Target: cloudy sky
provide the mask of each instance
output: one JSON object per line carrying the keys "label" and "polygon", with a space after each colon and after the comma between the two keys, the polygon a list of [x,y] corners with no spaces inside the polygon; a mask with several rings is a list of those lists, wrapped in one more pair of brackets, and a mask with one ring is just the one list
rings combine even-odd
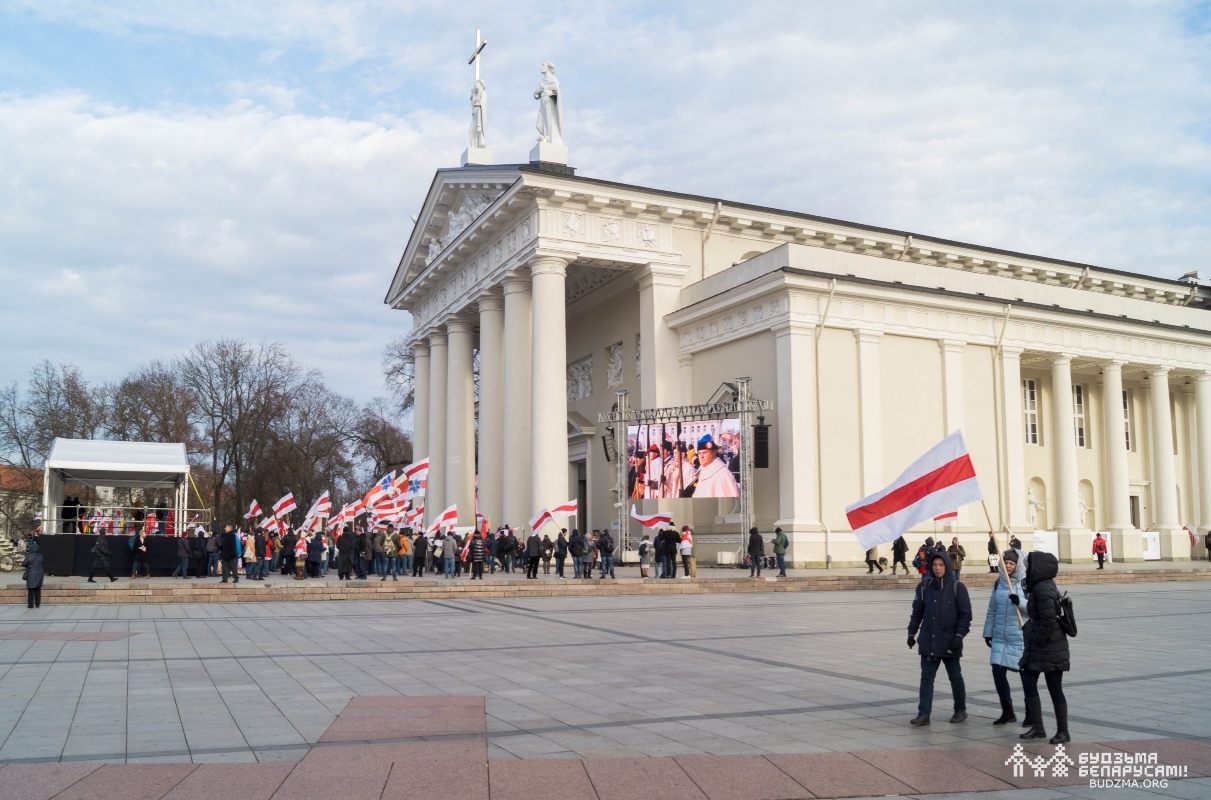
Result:
{"label": "cloudy sky", "polygon": [[1191,269],[1211,271],[1211,4],[1155,2],[763,2],[411,2],[0,0],[0,381],[19,379],[41,358],[77,363],[93,380],[110,380],[149,358],[168,358],[204,338],[280,339],[306,364],[320,368],[335,387],[362,401],[381,393],[380,349],[410,326],[407,314],[389,311],[381,301],[435,168],[455,165],[466,142],[471,49],[476,25],[489,37],[483,68],[491,97],[490,138],[499,162],[524,161],[535,137],[533,92],[541,60],[554,61],[566,97],[565,128],[573,165],[584,175],[740,200],[1170,277]]}

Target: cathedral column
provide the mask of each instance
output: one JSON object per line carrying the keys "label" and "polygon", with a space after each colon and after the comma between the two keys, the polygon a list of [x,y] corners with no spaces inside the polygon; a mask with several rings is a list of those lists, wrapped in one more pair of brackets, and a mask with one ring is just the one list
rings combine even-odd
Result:
{"label": "cathedral column", "polygon": [[1123,405],[1122,368],[1125,362],[1118,360],[1112,360],[1103,364],[1102,413],[1104,427],[1105,469],[1105,486],[1104,503],[1112,558],[1121,562],[1142,562],[1142,537],[1131,523],[1129,502],[1130,492],[1128,469],[1128,455]]}
{"label": "cathedral column", "polygon": [[823,529],[817,517],[819,506],[818,448],[819,443],[816,420],[815,354],[814,325],[789,320],[774,327],[777,389],[775,428],[777,443],[779,517],[774,526],[783,528],[791,545],[787,558],[793,565],[804,566],[810,562],[824,563],[823,541],[818,533]]}
{"label": "cathedral column", "polygon": [[520,528],[530,518],[531,378],[531,341],[532,309],[531,281],[528,274],[512,274],[506,276],[502,284],[504,293],[503,399],[502,518],[492,521],[494,525],[507,524]]}
{"label": "cathedral column", "polygon": [[1027,510],[1027,496],[1024,457],[1024,426],[1023,393],[1020,364],[1021,348],[1003,347],[1000,354],[999,372],[1003,423],[1002,439],[1005,477],[1005,508],[1001,512],[1002,518],[1012,532],[1022,537],[1033,533]]}
{"label": "cathedral column", "polygon": [[430,348],[427,339],[420,339],[413,344],[414,371],[413,412],[413,459],[418,462],[428,456],[429,440]]}
{"label": "cathedral column", "polygon": [[538,509],[557,505],[569,499],[567,416],[567,358],[565,286],[567,265],[573,259],[568,255],[538,254],[530,263],[532,288],[531,343],[531,440],[530,455],[531,493],[526,517],[516,520],[517,524],[524,524]]}
{"label": "cathedral column", "polygon": [[1078,560],[1089,561],[1091,556],[1079,514],[1077,457],[1075,440],[1073,396],[1071,373],[1071,356],[1057,355],[1052,362],[1052,404],[1050,445],[1052,449],[1055,490],[1049,501],[1050,507],[1055,509],[1055,526],[1058,536],[1059,560],[1068,563]]}
{"label": "cathedral column", "polygon": [[1197,375],[1195,382],[1196,419],[1197,443],[1195,457],[1197,466],[1196,477],[1198,482],[1199,514],[1199,535],[1204,538],[1211,529],[1211,372],[1205,371]]}
{"label": "cathedral column", "polygon": [[880,348],[881,332],[868,330],[854,330],[858,345],[859,435],[861,464],[862,496],[868,496],[884,487],[883,473],[881,371]]}
{"label": "cathedral column", "polygon": [[473,526],[475,522],[475,485],[474,392],[473,357],[474,323],[463,320],[454,320],[447,323],[448,343],[446,466],[445,506],[457,504],[459,526]]}
{"label": "cathedral column", "polygon": [[[960,340],[942,339],[938,341],[941,352],[943,388],[943,436],[947,436],[964,427],[964,414],[965,398],[963,361],[966,342]],[[953,532],[962,529],[970,530],[969,516],[967,507],[957,508],[958,516],[944,525],[944,531]]]}
{"label": "cathedral column", "polygon": [[435,332],[430,335],[429,450],[430,462],[427,483],[425,506],[425,518],[426,526],[448,506],[445,501],[446,471],[448,364],[448,342],[446,332]]}
{"label": "cathedral column", "polygon": [[498,289],[483,295],[479,299],[480,359],[479,423],[479,505],[481,513],[494,525],[499,525],[503,519],[504,411],[504,300]]}
{"label": "cathedral column", "polygon": [[636,272],[639,288],[640,314],[640,331],[643,354],[643,366],[640,384],[640,408],[651,408],[678,405],[686,401],[680,397],[678,369],[678,343],[676,334],[665,322],[664,317],[678,309],[679,294],[687,267],[679,264],[650,263]]}
{"label": "cathedral column", "polygon": [[1151,433],[1153,456],[1152,492],[1154,527],[1160,534],[1161,560],[1189,560],[1190,550],[1187,534],[1180,528],[1176,492],[1176,472],[1168,374],[1169,367],[1155,366],[1150,369]]}

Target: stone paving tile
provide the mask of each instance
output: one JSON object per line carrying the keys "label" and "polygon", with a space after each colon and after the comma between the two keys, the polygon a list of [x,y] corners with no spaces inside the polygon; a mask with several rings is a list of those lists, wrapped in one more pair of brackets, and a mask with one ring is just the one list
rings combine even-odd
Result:
{"label": "stone paving tile", "polygon": [[796,800],[815,797],[771,762],[762,756],[681,757],[675,759],[704,794],[711,800]]}
{"label": "stone paving tile", "polygon": [[814,795],[821,798],[875,796],[912,793],[913,789],[890,775],[864,761],[851,753],[819,753],[815,754],[791,754],[767,755],[767,759]]}
{"label": "stone paving tile", "polygon": [[495,761],[490,764],[490,792],[492,800],[597,800],[597,794],[580,759],[570,760],[520,761]]}
{"label": "stone paving tile", "polygon": [[144,764],[129,764],[107,765],[101,767],[55,796],[56,800],[97,800],[101,798],[122,798],[126,800],[158,800],[188,776],[196,768],[196,764],[179,764],[166,765]]}
{"label": "stone paving tile", "polygon": [[1015,788],[1010,784],[966,765],[945,753],[915,753],[907,751],[865,751],[854,753],[857,757],[922,793],[958,792],[980,792]]}
{"label": "stone paving tile", "polygon": [[0,772],[0,785],[6,800],[48,800],[85,778],[91,773],[100,768],[99,764],[65,763],[61,764],[16,764],[6,765]]}
{"label": "stone paving tile", "polygon": [[383,739],[448,735],[472,735],[486,733],[484,697],[441,697],[402,697],[352,698],[346,707],[320,738],[319,742],[364,741]]}
{"label": "stone paving tile", "polygon": [[585,761],[584,765],[600,800],[634,800],[641,797],[657,797],[663,800],[705,800],[706,796],[673,758],[651,758],[641,759],[627,758],[623,759]]}
{"label": "stone paving tile", "polygon": [[219,797],[229,800],[269,800],[295,766],[295,764],[203,764],[199,766],[164,796],[163,800],[208,800]]}

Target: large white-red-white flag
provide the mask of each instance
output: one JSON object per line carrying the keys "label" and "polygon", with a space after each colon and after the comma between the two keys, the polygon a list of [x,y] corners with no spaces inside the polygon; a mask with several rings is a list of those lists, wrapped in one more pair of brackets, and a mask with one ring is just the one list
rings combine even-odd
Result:
{"label": "large white-red-white flag", "polygon": [[553,521],[551,512],[544,508],[538,511],[529,521],[529,526],[535,533],[546,524]]}
{"label": "large white-red-white flag", "polygon": [[912,464],[888,487],[847,507],[846,515],[862,547],[866,549],[895,540],[916,525],[940,514],[983,499],[976,475],[961,430],[953,433]]}
{"label": "large white-red-white flag", "polygon": [[643,527],[652,528],[661,525],[672,525],[672,514],[669,512],[661,512],[656,514],[646,515],[638,514],[634,505],[632,505],[630,516],[639,522]]}
{"label": "large white-red-white flag", "polygon": [[280,518],[289,512],[294,511],[297,507],[294,499],[292,493],[289,493],[274,504],[273,509],[275,518]]}
{"label": "large white-red-white flag", "polygon": [[254,498],[250,505],[248,512],[244,515],[244,519],[249,520],[253,519],[262,513],[258,503]]}
{"label": "large white-red-white flag", "polygon": [[552,517],[567,516],[576,516],[578,512],[578,501],[574,499],[550,508],[549,512]]}
{"label": "large white-red-white flag", "polygon": [[427,476],[429,469],[429,459],[425,458],[404,468],[397,482],[407,498],[422,497],[426,496]]}
{"label": "large white-red-white flag", "polygon": [[428,533],[436,533],[441,527],[446,526],[452,527],[456,525],[458,520],[457,503],[449,507],[436,517],[428,530]]}

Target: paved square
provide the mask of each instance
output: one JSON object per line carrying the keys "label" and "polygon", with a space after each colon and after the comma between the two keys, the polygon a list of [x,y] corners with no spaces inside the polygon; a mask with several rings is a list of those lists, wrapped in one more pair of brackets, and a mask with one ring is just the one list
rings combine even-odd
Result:
{"label": "paved square", "polygon": [[[0,607],[0,633],[135,634],[115,637],[0,638],[0,761],[192,762],[302,760],[353,696],[478,695],[486,697],[489,759],[780,754],[1012,746],[1020,729],[988,724],[1000,712],[979,635],[988,590],[972,590],[976,619],[964,663],[971,717],[965,725],[946,725],[950,701],[941,678],[933,726],[919,731],[906,725],[916,706],[917,656],[904,645],[911,593],[899,590],[774,594],[317,603]],[[1200,583],[1070,586],[1081,628],[1072,645],[1074,671],[1065,677],[1074,742],[1211,737],[1211,694],[1204,690],[1211,672],[1211,585]],[[1015,702],[1021,715],[1021,686],[1014,684]]]}

